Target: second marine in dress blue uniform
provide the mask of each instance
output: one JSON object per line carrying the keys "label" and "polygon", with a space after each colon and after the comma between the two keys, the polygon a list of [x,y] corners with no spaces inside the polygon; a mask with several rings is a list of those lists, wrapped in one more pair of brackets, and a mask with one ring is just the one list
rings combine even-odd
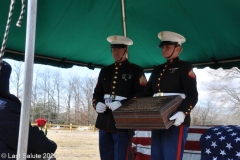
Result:
{"label": "second marine in dress blue uniform", "polygon": [[179,95],[184,99],[178,109],[177,113],[170,117],[169,120],[174,120],[174,125],[166,130],[152,130],[151,143],[151,160],[181,160],[183,155],[184,146],[186,142],[189,128],[190,124],[190,113],[196,104],[198,100],[198,94],[197,90],[196,77],[193,71],[192,66],[189,62],[180,60],[179,55],[182,50],[181,44],[185,42],[185,38],[181,35],[173,32],[167,31],[163,31],[158,34],[159,39],[162,41],[159,46],[162,50],[163,57],[166,58],[167,62],[154,68],[152,72],[147,85],[144,92],[144,96],[164,96]]}

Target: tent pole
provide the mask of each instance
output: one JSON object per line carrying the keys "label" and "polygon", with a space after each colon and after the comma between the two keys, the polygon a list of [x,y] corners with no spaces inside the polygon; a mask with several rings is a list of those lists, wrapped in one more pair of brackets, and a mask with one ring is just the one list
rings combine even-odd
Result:
{"label": "tent pole", "polygon": [[[126,31],[126,24],[125,13],[124,0],[121,0],[122,4],[122,14],[123,28],[124,36],[126,37],[127,36]],[[129,134],[129,140],[130,138],[129,143],[129,151],[128,160],[129,160],[133,159],[131,157],[131,146],[130,146],[132,143],[132,136],[134,135]],[[128,58],[128,54],[126,54],[127,60]]]}
{"label": "tent pole", "polygon": [[122,14],[123,28],[124,36],[126,37],[127,36],[126,31],[126,24],[125,17],[125,13],[124,0],[121,0],[122,4]]}
{"label": "tent pole", "polygon": [[[124,0],[121,0],[122,4],[122,14],[123,28],[124,36],[126,37],[127,36],[126,31],[126,24],[125,13]],[[126,54],[127,60],[128,58],[128,54]]]}
{"label": "tent pole", "polygon": [[27,23],[26,34],[25,55],[25,62],[24,75],[23,94],[23,98],[22,102],[21,111],[20,123],[19,132],[17,156],[17,160],[26,160],[26,156],[27,150],[28,144],[29,122],[30,113],[31,101],[32,86],[33,72],[34,55],[35,41],[36,21],[37,7],[37,0],[30,0],[28,1],[27,14]]}

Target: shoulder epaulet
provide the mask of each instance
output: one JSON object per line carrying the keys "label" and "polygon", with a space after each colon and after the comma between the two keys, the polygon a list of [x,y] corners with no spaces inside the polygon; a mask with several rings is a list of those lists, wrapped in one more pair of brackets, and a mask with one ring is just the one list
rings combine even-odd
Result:
{"label": "shoulder epaulet", "polygon": [[181,60],[179,60],[179,62],[184,63],[191,63],[189,61]]}
{"label": "shoulder epaulet", "polygon": [[179,62],[186,62],[183,60],[179,60]]}
{"label": "shoulder epaulet", "polygon": [[129,64],[135,67],[137,67],[141,68],[139,65],[129,62]]}
{"label": "shoulder epaulet", "polygon": [[100,69],[102,70],[106,70],[114,66],[114,62],[113,64],[111,64]]}

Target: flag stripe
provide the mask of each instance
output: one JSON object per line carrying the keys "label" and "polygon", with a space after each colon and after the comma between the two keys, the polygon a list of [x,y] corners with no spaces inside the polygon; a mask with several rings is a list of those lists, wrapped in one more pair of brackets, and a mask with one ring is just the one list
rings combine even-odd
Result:
{"label": "flag stripe", "polygon": [[148,137],[133,137],[133,142],[136,144],[140,144],[145,146],[146,145],[151,145],[151,139]]}
{"label": "flag stripe", "polygon": [[191,128],[190,126],[188,133],[197,133],[201,134],[205,133],[205,131],[210,127],[198,128]]}
{"label": "flag stripe", "polygon": [[144,130],[136,130],[135,133],[134,137],[147,137],[151,136],[151,131],[146,130],[148,131]]}
{"label": "flag stripe", "polygon": [[144,154],[149,155],[151,154],[151,146],[147,146],[137,145],[136,149],[136,153],[137,152]]}
{"label": "flag stripe", "polygon": [[194,133],[195,134],[191,133],[188,133],[187,141],[199,141],[202,134]]}
{"label": "flag stripe", "polygon": [[187,150],[191,150],[194,151],[192,150],[197,151],[201,151],[200,144],[200,142],[198,141],[187,141],[186,145],[185,143],[185,148],[183,149]]}

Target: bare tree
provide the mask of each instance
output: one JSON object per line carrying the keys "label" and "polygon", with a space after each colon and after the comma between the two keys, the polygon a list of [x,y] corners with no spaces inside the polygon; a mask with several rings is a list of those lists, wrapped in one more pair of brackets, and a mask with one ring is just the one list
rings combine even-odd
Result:
{"label": "bare tree", "polygon": [[51,93],[52,97],[56,97],[52,99],[54,100],[55,98],[56,102],[56,109],[57,119],[57,123],[59,123],[59,118],[58,116],[61,110],[61,107],[63,106],[60,105],[62,102],[61,98],[64,98],[60,96],[63,95],[62,92],[63,87],[64,89],[63,84],[64,86],[63,82],[64,80],[59,72],[55,71],[57,72],[54,72],[54,73],[51,78],[52,78],[53,86],[53,91],[52,89],[53,94],[52,95]]}
{"label": "bare tree", "polygon": [[[211,96],[210,104],[214,104],[215,105],[210,107],[214,109],[213,115],[216,117],[217,116],[221,117],[221,120],[219,121],[214,120],[214,124],[240,124],[240,88],[239,90],[240,86],[239,80],[240,76],[240,70],[238,68],[234,68],[226,70],[221,69],[215,70],[211,69],[208,73],[214,77],[214,80],[208,84],[206,84],[206,87],[209,93],[210,98]],[[206,117],[209,119],[209,116]],[[205,109],[207,108],[206,106]]]}
{"label": "bare tree", "polygon": [[[59,123],[61,117],[61,122],[66,123],[72,122],[76,124],[87,125],[94,124],[96,117],[96,113],[92,106],[92,98],[93,90],[96,84],[96,78],[91,78],[87,77],[83,78],[75,76],[71,77],[65,84],[66,79],[63,79],[58,69],[55,73],[47,67],[40,69],[34,73],[34,79],[32,88],[31,119],[32,123],[37,118],[42,117],[46,118],[48,121],[52,121],[54,123]],[[22,83],[21,78],[23,71],[21,67],[23,65],[20,63],[15,66],[13,75],[11,79],[15,89],[18,97],[21,97],[21,87]]]}
{"label": "bare tree", "polygon": [[10,80],[12,84],[13,85],[16,92],[15,94],[20,100],[21,98],[21,87],[23,83],[22,79],[23,75],[23,73],[22,62],[18,62],[20,63],[17,63],[13,66],[12,71],[11,78]]}
{"label": "bare tree", "polygon": [[220,124],[222,123],[221,118],[223,114],[222,113],[222,109],[223,108],[214,106],[216,105],[214,101],[212,100],[208,100],[204,102],[199,104],[193,108],[191,116],[192,120],[192,125],[213,125]]}
{"label": "bare tree", "polygon": [[218,70],[216,71],[213,70],[212,72],[215,77],[215,80],[210,84],[208,86],[209,91],[216,96],[216,97],[223,105],[228,106],[232,106],[233,108],[240,109],[240,86],[239,82],[240,74],[239,75],[240,71],[238,68],[233,68],[229,70],[222,70],[220,73]]}
{"label": "bare tree", "polygon": [[[40,100],[42,105],[41,106],[40,116],[43,116],[47,118],[49,122],[50,121],[56,121],[56,114],[57,116],[56,109],[56,105],[54,97],[54,91],[52,87],[51,80],[52,72],[48,69],[47,68],[41,72],[38,83],[39,83],[39,97],[41,97]],[[54,113],[53,115],[51,114]],[[53,113],[52,111],[53,109]]]}
{"label": "bare tree", "polygon": [[35,78],[33,82],[32,89],[32,96],[31,100],[32,104],[31,121],[34,122],[34,120],[38,117],[35,117],[36,111],[36,105],[38,102],[38,97],[39,99],[38,94],[39,96],[38,91],[38,84],[39,86],[38,81],[39,75],[39,71],[38,69],[35,73]]}
{"label": "bare tree", "polygon": [[78,124],[81,124],[81,126],[84,122],[84,109],[83,105],[84,107],[84,102],[82,94],[81,87],[79,86],[84,85],[80,79],[81,78],[75,77],[74,76],[72,83],[73,81],[73,90],[74,104],[75,108],[74,113],[74,122]]}
{"label": "bare tree", "polygon": [[96,84],[96,78],[87,77],[83,78],[74,77],[73,80],[73,87],[74,95],[73,93],[75,108],[75,114],[74,119],[76,123],[79,123],[85,125],[91,125],[95,123],[96,115],[96,113],[92,106],[92,98],[93,90]]}
{"label": "bare tree", "polygon": [[65,87],[66,92],[65,93],[67,94],[63,95],[66,97],[64,98],[65,102],[64,100],[66,107],[66,122],[67,124],[71,122],[71,114],[72,98],[73,94],[74,86],[73,78],[69,78],[71,79],[68,79],[68,83]]}
{"label": "bare tree", "polygon": [[84,95],[86,103],[88,115],[88,125],[93,124],[95,123],[96,115],[96,113],[92,106],[92,103],[93,91],[96,85],[97,79],[95,78],[89,77],[85,77],[85,81],[84,79],[85,85],[82,85],[81,87],[83,91],[83,95]]}

